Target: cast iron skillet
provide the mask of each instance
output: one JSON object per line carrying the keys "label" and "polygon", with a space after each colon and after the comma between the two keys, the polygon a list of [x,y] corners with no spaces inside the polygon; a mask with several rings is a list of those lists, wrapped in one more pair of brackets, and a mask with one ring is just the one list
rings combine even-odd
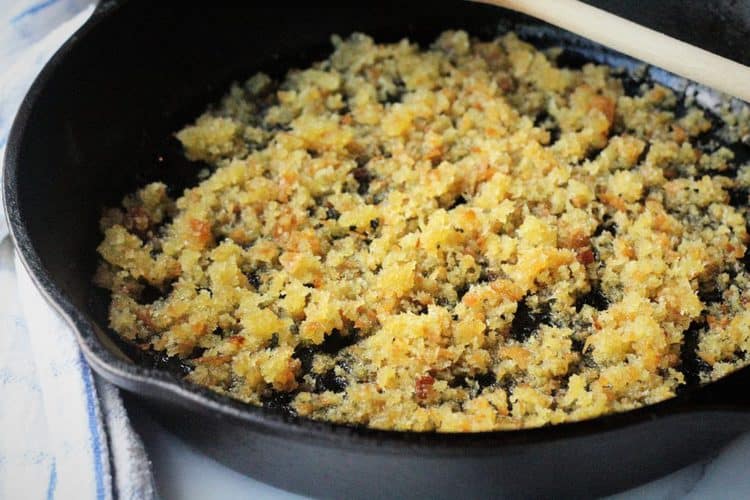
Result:
{"label": "cast iron skillet", "polygon": [[[478,37],[492,38],[499,28],[525,20],[502,10],[463,2],[431,2],[428,8],[415,2],[358,2],[354,7],[285,9],[276,6],[200,9],[190,6],[175,8],[135,1],[102,3],[90,21],[58,52],[36,81],[22,105],[7,147],[4,195],[11,230],[23,262],[46,297],[74,327],[86,359],[99,375],[136,395],[164,425],[201,450],[240,471],[288,490],[326,497],[426,495],[434,497],[477,496],[600,495],[666,474],[717,449],[750,426],[749,369],[745,369],[703,388],[696,387],[696,361],[689,356],[684,360],[692,386],[672,400],[642,409],[583,422],[531,430],[455,435],[375,431],[296,419],[272,409],[247,406],[182,382],[169,372],[133,363],[108,332],[102,302],[91,284],[99,238],[97,222],[102,206],[111,206],[142,183],[158,179],[178,188],[192,183],[200,166],[182,160],[169,135],[195,116],[233,80],[262,69],[280,76],[290,66],[307,64],[329,52],[328,35],[364,31],[385,42],[407,37],[427,43],[445,28],[465,28]],[[573,66],[588,58],[628,64],[632,62],[548,28],[525,32],[539,44],[560,43],[569,48],[563,59]],[[684,82],[655,70],[651,77],[679,88]],[[656,3],[632,2],[639,15]],[[709,30],[692,35],[711,37]]]}

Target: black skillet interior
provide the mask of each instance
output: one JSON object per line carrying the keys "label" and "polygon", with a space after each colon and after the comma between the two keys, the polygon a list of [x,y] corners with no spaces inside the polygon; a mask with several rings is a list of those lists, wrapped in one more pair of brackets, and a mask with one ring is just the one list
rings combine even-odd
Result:
{"label": "black skillet interior", "polygon": [[[200,165],[184,160],[171,134],[225,90],[229,82],[262,70],[279,77],[289,67],[304,65],[328,54],[328,35],[363,31],[383,42],[408,37],[426,45],[445,28],[462,28],[484,39],[527,19],[487,6],[456,1],[430,3],[360,2],[355,6],[329,8],[233,7],[203,9],[185,5],[178,10],[141,1],[103,3],[87,26],[61,52],[36,83],[23,106],[8,145],[4,191],[13,233],[25,262],[46,294],[76,326],[86,355],[95,370],[117,384],[141,395],[154,412],[185,438],[238,469],[295,490],[326,495],[418,492],[445,495],[457,492],[489,492],[498,486],[512,494],[529,490],[597,494],[665,473],[720,445],[750,425],[738,409],[747,408],[746,369],[704,389],[691,390],[672,401],[641,410],[582,423],[528,431],[446,436],[369,431],[287,419],[273,412],[242,405],[177,382],[171,374],[130,363],[106,331],[106,299],[90,285],[100,238],[96,224],[102,207],[117,204],[122,195],[149,181],[162,180],[178,189],[195,182]],[[525,36],[540,45],[561,44],[569,48],[561,60],[572,66],[589,59],[626,65],[633,63],[551,29],[525,29]],[[684,83],[654,69],[650,77],[678,87]],[[342,468],[352,473],[322,482],[319,475],[332,475]],[[559,474],[544,474],[551,460],[558,464]],[[279,473],[284,463],[298,465],[294,472]],[[470,482],[448,479],[462,473]],[[568,477],[588,478],[585,482],[568,481]],[[385,481],[387,472],[399,480]],[[699,94],[709,103],[712,94]]]}

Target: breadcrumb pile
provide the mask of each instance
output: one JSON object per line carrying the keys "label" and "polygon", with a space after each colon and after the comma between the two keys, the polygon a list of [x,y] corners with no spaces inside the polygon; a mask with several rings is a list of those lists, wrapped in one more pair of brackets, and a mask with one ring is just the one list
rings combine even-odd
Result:
{"label": "breadcrumb pile", "polygon": [[713,122],[702,110],[686,105],[667,87],[644,84],[626,95],[622,78],[607,66],[588,64],[577,70],[556,66],[554,50],[540,52],[511,33],[488,43],[471,39],[462,31],[446,31],[426,50],[413,43],[377,44],[363,33],[334,39],[331,57],[304,70],[291,70],[280,83],[261,73],[230,90],[223,100],[177,134],[187,157],[210,167],[202,181],[173,201],[162,182],[147,185],[102,216],[101,264],[94,281],[111,291],[110,327],[130,343],[184,363],[187,380],[249,403],[280,406],[299,416],[382,429],[455,432],[524,428],[578,420],[631,409],[671,398],[683,384],[711,381],[745,364],[750,345],[750,284],[744,258],[748,240],[746,209],[750,167],[736,163],[731,148],[705,140]]}

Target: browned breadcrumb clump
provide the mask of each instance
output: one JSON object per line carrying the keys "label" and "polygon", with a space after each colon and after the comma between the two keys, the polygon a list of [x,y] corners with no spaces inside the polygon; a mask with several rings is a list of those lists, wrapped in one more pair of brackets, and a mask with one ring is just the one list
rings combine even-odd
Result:
{"label": "browned breadcrumb clump", "polygon": [[443,33],[427,51],[407,41],[381,45],[364,35],[333,39],[334,54],[306,70],[292,70],[279,85],[262,73],[233,88],[220,103],[177,134],[188,158],[210,164],[206,179],[173,202],[162,183],[149,184],[103,216],[98,284],[111,290],[110,327],[137,346],[183,360],[190,370],[186,379],[248,403],[283,404],[299,416],[384,429],[457,432],[530,427],[583,419],[663,401],[686,383],[686,363],[707,382],[743,365],[750,347],[749,276],[742,262],[747,246],[746,211],[729,203],[750,185],[750,168],[737,164],[729,148],[698,144],[713,125],[699,108],[680,108],[672,90],[644,84],[634,97],[625,94],[622,81],[609,67],[588,64],[577,70],[556,67],[553,53],[539,51],[510,34],[485,44],[459,31]]}

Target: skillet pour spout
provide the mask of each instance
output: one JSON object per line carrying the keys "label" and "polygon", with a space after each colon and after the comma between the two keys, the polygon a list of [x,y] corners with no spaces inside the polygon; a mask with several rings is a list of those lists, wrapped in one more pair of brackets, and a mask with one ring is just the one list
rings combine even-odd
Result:
{"label": "skillet pour spout", "polygon": [[[165,139],[222,93],[229,83],[261,69],[278,77],[289,67],[304,65],[327,54],[329,35],[362,31],[389,43],[407,37],[425,44],[445,29],[464,29],[476,36],[491,38],[501,30],[523,25],[528,39],[534,43],[564,46],[572,56],[634,68],[638,63],[551,28],[501,9],[460,1],[441,1],[428,4],[367,1],[344,7],[319,7],[243,6],[219,0],[209,8],[184,5],[179,8],[137,0],[102,3],[87,24],[56,54],[37,79],[19,111],[6,150],[3,192],[9,225],[21,259],[42,292],[72,326],[86,358],[96,373],[129,392],[134,404],[142,406],[180,437],[235,469],[282,488],[315,496],[340,497],[420,495],[441,498],[461,496],[594,496],[614,492],[673,471],[716,450],[750,426],[747,368],[703,387],[689,387],[678,397],[646,408],[587,421],[537,429],[470,434],[401,433],[349,427],[286,417],[265,409],[248,406],[188,384],[165,372],[135,364],[108,331],[106,312],[91,283],[97,260],[98,223],[101,207],[115,205],[125,193],[155,179],[180,188],[194,183],[199,169],[189,162],[159,161]],[[665,11],[662,2],[633,5],[659,22],[675,11]],[[728,33],[739,52],[747,36],[750,19],[739,5],[734,19],[748,19],[744,32]],[[654,70],[649,75],[667,86],[683,88],[686,82]],[[692,32],[693,37],[716,38],[709,28]],[[689,1],[699,13],[703,2]],[[728,54],[740,61],[748,54]]]}

